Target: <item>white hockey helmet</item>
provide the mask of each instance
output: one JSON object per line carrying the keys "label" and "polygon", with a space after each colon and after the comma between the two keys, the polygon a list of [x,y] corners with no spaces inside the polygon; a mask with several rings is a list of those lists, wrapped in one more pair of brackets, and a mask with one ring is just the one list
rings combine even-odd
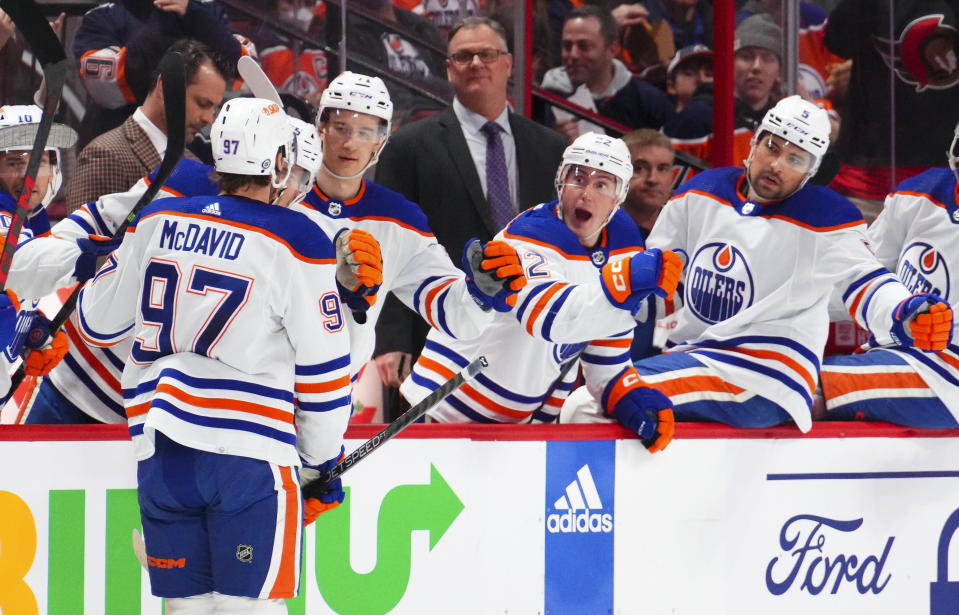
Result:
{"label": "white hockey helmet", "polygon": [[754,143],[763,132],[767,131],[786,140],[811,154],[813,158],[813,162],[806,176],[807,179],[815,175],[825,154],[829,147],[831,126],[827,112],[823,109],[797,95],[792,95],[781,100],[766,113],[754,138]]}
{"label": "white hockey helmet", "polygon": [[955,126],[953,139],[947,153],[946,151],[948,164],[953,173],[957,178],[959,182],[959,157],[959,123]]}
{"label": "white hockey helmet", "polygon": [[[0,151],[31,151],[42,114],[42,110],[37,105],[7,105],[0,108]],[[51,127],[47,140],[45,151],[52,153],[51,162],[53,177],[42,200],[42,207],[48,205],[53,199],[62,185],[62,175],[59,162],[59,148],[73,147],[77,139],[77,134],[71,127],[55,122]]]}
{"label": "white hockey helmet", "polygon": [[[293,135],[288,116],[279,105],[267,99],[255,98],[234,98],[224,104],[211,127],[210,135],[215,168],[218,172],[257,176],[269,175],[274,188],[285,188],[292,166],[293,152]],[[276,154],[281,151],[287,161],[285,174],[278,178],[275,163]]]}
{"label": "white hockey helmet", "polygon": [[389,92],[381,78],[345,71],[332,80],[322,94],[317,119],[317,125],[327,121],[331,110],[343,110],[370,115],[383,120],[382,134],[383,140],[371,159],[360,172],[352,176],[340,176],[327,169],[330,174],[339,179],[353,179],[362,175],[368,169],[376,163],[390,135],[392,120],[393,106]]}
{"label": "white hockey helmet", "polygon": [[556,174],[555,185],[558,194],[570,167],[576,165],[607,172],[617,177],[616,196],[616,205],[621,204],[626,198],[629,182],[633,172],[630,154],[625,142],[617,138],[593,132],[578,136],[564,151],[561,164]]}
{"label": "white hockey helmet", "polygon": [[309,175],[300,182],[307,189],[291,202],[297,202],[303,199],[311,188],[322,165],[322,149],[320,140],[314,125],[294,117],[289,117],[293,133],[293,164],[302,169]]}

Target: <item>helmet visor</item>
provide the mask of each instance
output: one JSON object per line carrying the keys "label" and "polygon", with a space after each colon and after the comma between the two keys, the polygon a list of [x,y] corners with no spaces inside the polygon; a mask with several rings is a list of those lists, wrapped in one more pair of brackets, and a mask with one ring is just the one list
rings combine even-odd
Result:
{"label": "helmet visor", "polygon": [[620,189],[621,179],[608,172],[581,165],[575,164],[569,166],[564,173],[560,186],[575,192],[591,191],[592,193],[616,199]]}
{"label": "helmet visor", "polygon": [[780,159],[788,168],[801,173],[808,173],[812,168],[815,161],[813,154],[785,140],[767,133],[758,145],[764,157],[770,160]]}

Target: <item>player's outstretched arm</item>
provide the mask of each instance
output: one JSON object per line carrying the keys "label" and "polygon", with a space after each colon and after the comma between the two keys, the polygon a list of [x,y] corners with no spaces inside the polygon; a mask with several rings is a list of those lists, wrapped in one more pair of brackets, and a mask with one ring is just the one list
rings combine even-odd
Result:
{"label": "player's outstretched arm", "polygon": [[499,312],[507,312],[515,308],[518,294],[528,284],[517,251],[507,242],[500,240],[494,240],[484,244],[474,238],[465,245],[462,261],[468,290],[476,303],[486,310],[493,309]]}
{"label": "player's outstretched arm", "polygon": [[670,250],[660,250],[654,248],[641,252],[631,257],[608,262],[601,270],[601,283],[605,295],[614,306],[635,314],[642,299],[652,294],[665,299],[672,299],[682,275],[683,265],[678,255]]}
{"label": "player's outstretched arm", "polygon": [[638,435],[644,446],[652,453],[665,449],[674,437],[675,426],[671,400],[659,391],[645,385],[635,368],[631,366],[626,368],[606,386],[601,401],[604,412]]}

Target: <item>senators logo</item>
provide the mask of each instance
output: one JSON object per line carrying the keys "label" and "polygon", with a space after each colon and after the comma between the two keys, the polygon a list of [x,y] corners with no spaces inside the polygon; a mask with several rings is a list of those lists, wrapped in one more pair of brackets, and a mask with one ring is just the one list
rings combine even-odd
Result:
{"label": "senators logo", "polygon": [[932,293],[944,298],[949,297],[951,287],[949,270],[946,260],[941,253],[928,243],[914,242],[905,249],[900,259],[897,276],[904,285],[913,293]]}
{"label": "senators logo", "polygon": [[959,46],[959,34],[953,26],[944,23],[944,14],[930,14],[915,19],[904,27],[898,39],[894,41],[877,36],[873,37],[874,47],[885,63],[902,82],[915,86],[917,93],[927,89],[948,89],[959,83],[959,59],[956,54],[956,50]]}
{"label": "senators logo", "polygon": [[686,302],[692,312],[703,321],[713,324],[730,318],[752,305],[754,298],[754,284],[750,269],[742,252],[730,243],[715,242],[706,245],[699,249],[693,258],[688,269],[686,289]]}

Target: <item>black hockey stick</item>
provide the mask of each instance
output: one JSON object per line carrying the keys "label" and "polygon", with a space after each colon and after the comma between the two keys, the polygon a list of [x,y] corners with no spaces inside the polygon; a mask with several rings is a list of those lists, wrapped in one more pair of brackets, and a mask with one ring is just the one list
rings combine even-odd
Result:
{"label": "black hockey stick", "polygon": [[46,86],[41,119],[38,125],[25,175],[21,192],[17,199],[17,205],[9,226],[0,258],[0,291],[5,287],[17,242],[28,213],[29,202],[34,188],[42,157],[59,103],[67,71],[67,60],[62,44],[41,12],[34,0],[0,0],[0,6],[11,18],[27,42],[34,56],[41,64]]}
{"label": "black hockey stick", "polygon": [[484,355],[474,360],[452,378],[444,383],[438,388],[348,455],[331,469],[305,485],[302,489],[304,498],[318,498],[325,493],[327,485],[373,452],[423,415],[468,380],[474,377],[489,364]]}
{"label": "black hockey stick", "polygon": [[[130,224],[144,207],[150,203],[172,173],[182,157],[186,138],[185,111],[185,70],[183,57],[178,53],[171,53],[164,56],[159,67],[159,71],[162,81],[167,132],[167,146],[160,166],[150,185],[132,208],[124,221],[114,233],[111,240],[122,238]],[[69,318],[76,306],[83,284],[78,284],[52,320],[50,326],[51,336],[55,335]],[[25,376],[25,360],[30,351],[28,348],[23,361],[11,380],[11,393],[17,390]]]}

